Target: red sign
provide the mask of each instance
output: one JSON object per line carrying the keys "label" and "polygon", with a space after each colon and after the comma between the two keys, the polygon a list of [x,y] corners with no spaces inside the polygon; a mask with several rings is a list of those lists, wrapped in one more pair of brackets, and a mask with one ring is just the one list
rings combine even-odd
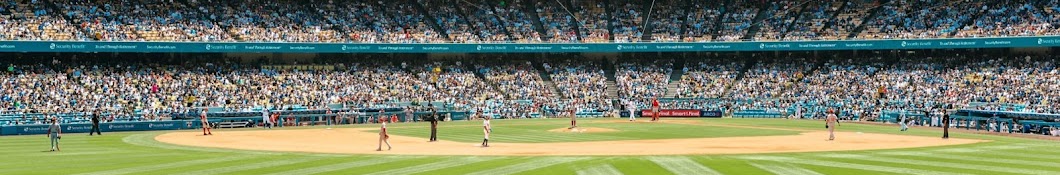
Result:
{"label": "red sign", "polygon": [[[659,111],[659,116],[662,117],[700,117],[702,111],[698,110],[676,109],[663,109]],[[641,112],[641,116],[651,116],[653,115],[653,111],[651,110],[642,110]]]}

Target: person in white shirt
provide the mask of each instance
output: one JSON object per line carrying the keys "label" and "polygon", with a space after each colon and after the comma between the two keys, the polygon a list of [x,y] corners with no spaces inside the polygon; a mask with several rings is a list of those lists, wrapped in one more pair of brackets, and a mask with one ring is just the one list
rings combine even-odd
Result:
{"label": "person in white shirt", "polygon": [[269,121],[270,121],[269,113],[268,109],[264,109],[262,112],[262,126],[263,128],[267,128],[271,129],[272,128]]}
{"label": "person in white shirt", "polygon": [[906,121],[906,112],[903,108],[903,110],[901,110],[899,116],[900,114],[900,131],[906,131],[908,128]]}
{"label": "person in white shirt", "polygon": [[636,106],[633,100],[631,100],[627,102],[627,108],[629,112],[629,120],[631,121],[635,121],[636,119],[636,114],[635,112]]}
{"label": "person in white shirt", "polygon": [[483,139],[482,147],[489,147],[488,140],[492,131],[492,129],[490,123],[491,117],[485,117],[483,121],[484,141]]}
{"label": "person in white shirt", "polygon": [[826,127],[828,128],[829,134],[829,138],[828,140],[830,141],[835,139],[834,133],[835,127],[836,127],[838,123],[837,116],[835,115],[833,110],[829,109],[827,112],[826,123]]}
{"label": "person in white shirt", "polygon": [[381,126],[379,135],[380,135],[379,141],[379,145],[376,151],[382,151],[381,147],[384,143],[388,146],[388,150],[392,150],[392,147],[388,140],[389,138],[388,132],[386,126],[387,120],[381,118],[380,120]]}

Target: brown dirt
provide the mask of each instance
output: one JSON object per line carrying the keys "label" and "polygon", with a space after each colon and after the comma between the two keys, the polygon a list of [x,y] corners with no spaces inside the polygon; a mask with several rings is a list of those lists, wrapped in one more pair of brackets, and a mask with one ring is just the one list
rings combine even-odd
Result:
{"label": "brown dirt", "polygon": [[549,130],[549,132],[553,132],[568,133],[566,132],[575,133],[598,133],[613,132],[617,132],[618,130],[606,128],[586,127],[579,127],[571,129],[564,127],[565,128],[560,128]]}
{"label": "brown dirt", "polygon": [[467,143],[447,141],[427,142],[427,139],[392,135],[390,141],[394,148],[390,151],[375,151],[378,145],[378,134],[368,129],[344,128],[340,129],[267,130],[255,131],[236,131],[218,132],[211,136],[202,136],[193,131],[168,133],[157,136],[156,140],[166,143],[190,146],[251,150],[299,152],[355,154],[408,155],[493,155],[546,156],[571,155],[684,155],[804,152],[860,150],[909,148],[977,143],[985,140],[959,139],[943,139],[930,137],[844,132],[837,132],[837,141],[826,141],[828,133],[819,131],[802,133],[798,135],[777,136],[741,137],[678,139],[606,141],[563,143],[492,143],[490,148],[480,148],[477,143]]}
{"label": "brown dirt", "polygon": [[[1060,137],[1051,136],[1038,134],[1026,133],[1010,133],[994,132],[990,132],[983,130],[978,131],[973,129],[957,128],[952,127],[948,130],[952,133],[967,133],[989,135],[1025,138],[1032,139],[1049,140],[1060,141]],[[913,126],[909,126],[910,129],[916,129],[931,130],[938,131],[940,135],[943,131],[943,128],[939,127]],[[897,127],[897,124],[888,124],[877,122],[859,122],[861,121],[855,123],[862,124],[884,126],[892,126]]]}

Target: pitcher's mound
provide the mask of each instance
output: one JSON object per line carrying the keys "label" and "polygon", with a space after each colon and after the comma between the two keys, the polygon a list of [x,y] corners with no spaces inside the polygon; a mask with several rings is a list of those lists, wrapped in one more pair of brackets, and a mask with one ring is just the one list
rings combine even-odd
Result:
{"label": "pitcher's mound", "polygon": [[586,127],[579,127],[571,129],[565,128],[560,128],[549,130],[551,132],[564,132],[583,133],[592,133],[613,132],[617,132],[618,130],[606,128]]}

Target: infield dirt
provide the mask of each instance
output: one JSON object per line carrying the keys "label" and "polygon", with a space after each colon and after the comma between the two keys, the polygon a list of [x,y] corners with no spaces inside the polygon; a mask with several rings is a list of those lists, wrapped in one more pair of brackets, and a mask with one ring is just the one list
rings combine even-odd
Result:
{"label": "infield dirt", "polygon": [[837,141],[827,141],[828,133],[821,131],[803,132],[797,135],[742,137],[640,140],[546,143],[506,143],[492,142],[488,148],[479,147],[477,143],[471,143],[447,141],[427,142],[425,138],[391,135],[390,142],[395,148],[389,151],[376,151],[379,135],[373,128],[344,128],[338,129],[261,130],[257,131],[235,131],[215,132],[213,136],[202,136],[195,131],[175,132],[159,135],[155,139],[161,142],[179,145],[205,147],[249,150],[324,153],[399,155],[463,155],[536,156],[595,155],[698,155],[774,153],[837,151],[889,149],[939,146],[978,143],[986,140],[960,139],[953,138],[946,140],[930,137],[848,132],[837,132]]}

